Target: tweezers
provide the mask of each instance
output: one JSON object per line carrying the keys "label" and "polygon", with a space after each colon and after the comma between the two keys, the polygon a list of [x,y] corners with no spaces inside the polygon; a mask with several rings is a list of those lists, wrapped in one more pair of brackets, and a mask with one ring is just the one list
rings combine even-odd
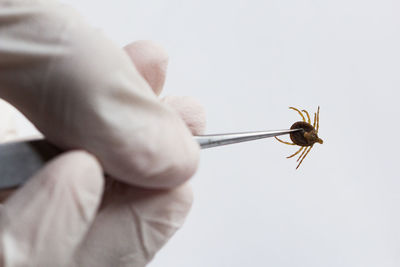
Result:
{"label": "tweezers", "polygon": [[[17,187],[23,184],[48,161],[60,154],[64,152],[44,139],[35,140],[5,143],[0,145],[0,190]],[[224,134],[204,135],[194,136],[194,138],[198,143],[202,149],[226,145],[249,141],[283,135],[298,131],[302,131],[302,129],[292,129],[288,130],[262,131]]]}
{"label": "tweezers", "polygon": [[290,133],[303,130],[304,129],[291,129],[287,130],[263,131],[258,131],[238,133],[220,134],[206,135],[194,136],[194,138],[199,144],[202,149],[220,146],[232,144],[249,141],[266,138],[273,137],[286,134],[290,134]]}

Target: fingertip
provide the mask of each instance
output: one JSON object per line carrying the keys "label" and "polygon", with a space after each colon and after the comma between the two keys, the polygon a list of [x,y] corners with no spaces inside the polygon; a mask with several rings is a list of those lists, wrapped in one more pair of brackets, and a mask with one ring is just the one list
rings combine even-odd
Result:
{"label": "fingertip", "polygon": [[139,173],[142,173],[135,178],[142,177],[144,178],[136,181],[136,185],[148,188],[161,189],[169,189],[177,187],[185,183],[194,175],[197,170],[200,156],[200,150],[199,146],[193,139],[191,135],[189,137],[185,136],[181,136],[179,147],[177,143],[169,145],[167,150],[171,153],[162,153],[161,159],[158,151],[157,155],[151,156],[151,158],[160,158],[152,162],[156,162],[152,170],[147,167],[143,168],[139,168]]}
{"label": "fingertip", "polygon": [[187,96],[167,96],[162,99],[162,101],[176,111],[185,123],[190,130],[193,135],[199,135],[204,134],[206,126],[206,113],[204,107],[195,99],[191,97]]}
{"label": "fingertip", "polygon": [[[191,137],[190,144],[186,144],[187,148],[186,154],[176,158],[175,162],[172,162],[171,167],[171,173],[166,172],[166,176],[163,180],[164,184],[163,188],[174,188],[179,186],[189,181],[193,176],[196,172],[198,168],[200,157],[200,149],[198,144],[194,142]],[[162,183],[160,180],[160,184]]]}
{"label": "fingertip", "polygon": [[160,45],[152,41],[146,40],[140,40],[127,45],[124,48],[128,55],[131,59],[139,72],[143,77],[149,84],[153,90],[156,95],[158,95],[161,93],[165,80],[169,57],[165,49]]}
{"label": "fingertip", "polygon": [[176,112],[168,108],[160,119],[158,124],[157,131],[149,131],[147,135],[148,140],[140,153],[136,153],[135,157],[131,157],[127,156],[126,158],[130,158],[134,161],[128,166],[135,166],[135,176],[129,168],[125,175],[120,175],[115,177],[133,177],[133,184],[144,187],[151,188],[166,189],[176,187],[184,183],[192,177],[197,170],[200,154],[200,149],[198,143],[194,141],[193,137],[189,130],[184,124],[183,120],[177,116]]}

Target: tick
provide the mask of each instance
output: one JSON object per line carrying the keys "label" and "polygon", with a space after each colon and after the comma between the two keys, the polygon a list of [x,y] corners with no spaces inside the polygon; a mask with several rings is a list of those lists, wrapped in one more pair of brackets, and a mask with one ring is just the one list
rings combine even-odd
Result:
{"label": "tick", "polygon": [[[301,164],[312,148],[315,143],[323,144],[323,140],[318,137],[319,121],[319,113],[320,109],[319,105],[317,111],[314,115],[314,121],[312,126],[311,121],[309,113],[305,110],[300,111],[299,109],[292,107],[288,108],[298,112],[301,117],[302,117],[302,121],[298,121],[293,124],[290,129],[303,129],[300,131],[294,132],[290,134],[290,138],[293,143],[287,142],[275,137],[279,142],[289,145],[296,145],[301,146],[299,150],[286,158],[291,158],[302,152],[297,160],[299,163],[296,168],[297,170]],[[307,116],[307,123],[305,117],[302,112]]]}

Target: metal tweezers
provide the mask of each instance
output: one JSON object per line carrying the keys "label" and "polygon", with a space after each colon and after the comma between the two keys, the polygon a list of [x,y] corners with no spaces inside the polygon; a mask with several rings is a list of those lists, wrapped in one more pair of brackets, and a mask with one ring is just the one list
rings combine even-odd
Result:
{"label": "metal tweezers", "polygon": [[232,144],[249,141],[277,136],[287,134],[298,131],[300,131],[303,129],[291,129],[287,130],[263,131],[258,131],[238,133],[205,135],[194,136],[194,138],[199,144],[202,149],[220,146]]}
{"label": "metal tweezers", "polygon": [[[48,161],[60,154],[64,152],[44,139],[39,139],[37,140],[5,143],[0,145],[0,190],[17,187],[23,184]],[[302,129],[292,129],[288,130],[262,131],[224,134],[206,135],[194,136],[194,138],[198,143],[202,149],[226,145],[249,141],[283,135],[298,131],[302,131]]]}

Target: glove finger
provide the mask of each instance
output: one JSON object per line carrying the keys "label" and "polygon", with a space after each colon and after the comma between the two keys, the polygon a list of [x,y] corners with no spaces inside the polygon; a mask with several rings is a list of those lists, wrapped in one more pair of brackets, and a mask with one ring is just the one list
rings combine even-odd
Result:
{"label": "glove finger", "polygon": [[70,152],[60,156],[48,164],[41,170],[25,185],[7,200],[2,208],[0,216],[0,243],[4,266],[64,266],[70,263],[74,251],[85,235],[93,219],[101,198],[103,183],[102,171],[98,162],[92,156],[85,152]]}
{"label": "glove finger", "polygon": [[167,96],[162,99],[162,101],[176,111],[186,124],[191,131],[193,135],[199,135],[204,134],[205,129],[206,125],[206,119],[205,110],[201,104],[195,99],[191,97],[185,96]]}
{"label": "glove finger", "polygon": [[160,95],[165,81],[166,73],[168,62],[168,55],[166,51],[159,45],[151,41],[142,40],[134,42],[128,45],[124,48],[131,60],[132,60],[138,71],[148,83],[153,90],[156,95]]}
{"label": "glove finger", "polygon": [[156,253],[182,225],[191,207],[193,198],[191,189],[188,184],[184,184],[180,187],[168,190],[151,190],[132,187],[126,185],[115,181],[111,188],[107,189],[102,207],[81,247],[77,252],[76,257],[76,266],[96,266],[100,267],[113,266],[145,266],[153,258]]}

